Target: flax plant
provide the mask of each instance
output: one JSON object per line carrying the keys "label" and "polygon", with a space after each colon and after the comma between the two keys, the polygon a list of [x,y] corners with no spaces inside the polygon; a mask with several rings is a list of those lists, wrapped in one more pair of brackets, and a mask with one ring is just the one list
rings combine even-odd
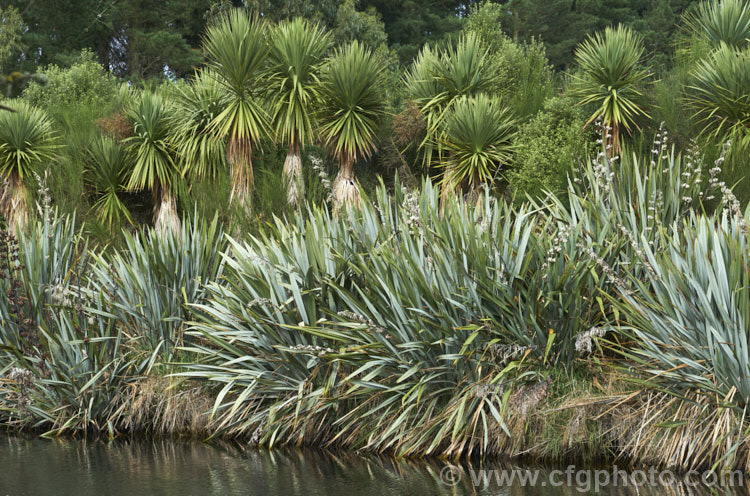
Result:
{"label": "flax plant", "polygon": [[211,223],[198,221],[183,224],[181,232],[146,231],[133,235],[125,233],[125,249],[109,254],[96,254],[92,268],[92,287],[99,293],[106,291],[111,295],[109,312],[116,316],[121,332],[141,342],[141,347],[151,353],[149,369],[160,356],[167,358],[172,356],[175,346],[181,344],[185,322],[191,314],[191,305],[201,301],[204,293],[204,283],[218,278],[221,271],[221,258],[219,254],[225,247],[222,232],[215,217]]}

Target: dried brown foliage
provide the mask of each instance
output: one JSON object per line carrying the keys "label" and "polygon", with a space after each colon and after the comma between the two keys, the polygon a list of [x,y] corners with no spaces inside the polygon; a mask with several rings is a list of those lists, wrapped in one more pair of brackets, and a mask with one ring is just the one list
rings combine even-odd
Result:
{"label": "dried brown foliage", "polygon": [[133,130],[132,126],[124,114],[120,112],[108,117],[103,117],[97,120],[96,124],[104,134],[118,141],[121,141],[133,135]]}
{"label": "dried brown foliage", "polygon": [[396,143],[400,146],[406,146],[410,144],[420,143],[424,140],[426,133],[426,120],[415,102],[409,100],[401,112],[395,115],[393,119],[393,129]]}

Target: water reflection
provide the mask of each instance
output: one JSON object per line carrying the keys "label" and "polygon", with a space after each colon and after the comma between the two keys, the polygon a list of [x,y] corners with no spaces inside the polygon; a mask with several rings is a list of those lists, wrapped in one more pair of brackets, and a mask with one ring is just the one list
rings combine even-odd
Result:
{"label": "water reflection", "polygon": [[[77,495],[100,494],[115,495],[148,494],[184,496],[193,495],[315,496],[324,495],[369,496],[406,495],[557,496],[600,494],[611,496],[649,495],[749,495],[746,489],[716,489],[676,484],[634,487],[632,483],[596,489],[593,470],[588,480],[571,478],[573,485],[551,487],[552,483],[566,482],[569,477],[562,468],[555,478],[549,468],[539,471],[535,487],[522,487],[518,479],[524,468],[489,464],[460,464],[450,478],[445,463],[358,456],[310,450],[242,450],[232,445],[209,446],[199,443],[164,441],[139,442],[133,441],[104,442],[33,439],[6,437],[0,443],[0,495]],[[481,470],[519,470],[512,486],[498,485],[493,472],[486,472],[488,485],[481,478]],[[457,484],[451,486],[444,484],[444,479]]]}

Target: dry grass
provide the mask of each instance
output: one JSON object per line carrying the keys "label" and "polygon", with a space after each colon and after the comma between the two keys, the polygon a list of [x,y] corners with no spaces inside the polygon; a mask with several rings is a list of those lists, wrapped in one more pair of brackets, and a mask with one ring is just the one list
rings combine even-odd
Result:
{"label": "dry grass", "polygon": [[616,378],[612,383],[592,390],[574,390],[561,397],[552,397],[535,405],[526,415],[510,416],[507,422],[511,435],[500,435],[494,454],[512,458],[527,458],[546,461],[607,459],[635,465],[643,464],[683,470],[715,468],[750,471],[750,438],[743,412],[731,406],[732,394],[725,398],[712,398],[696,391],[683,398],[664,392],[646,389],[632,390],[627,383]]}
{"label": "dry grass", "polygon": [[119,417],[118,426],[129,433],[139,432],[162,436],[208,437],[212,431],[210,416],[213,399],[202,387],[186,387],[184,382],[165,377],[148,377],[129,385],[122,406],[114,416]]}

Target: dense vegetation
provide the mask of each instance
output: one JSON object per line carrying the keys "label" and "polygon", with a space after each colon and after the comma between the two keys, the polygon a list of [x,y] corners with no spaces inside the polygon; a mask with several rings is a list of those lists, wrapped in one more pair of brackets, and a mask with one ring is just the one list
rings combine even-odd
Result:
{"label": "dense vegetation", "polygon": [[[740,135],[720,179],[733,186],[743,205],[750,197],[742,169],[746,155],[743,143],[747,123],[744,2],[731,1],[717,11],[697,2],[616,3],[556,2],[552,5],[530,2],[410,5],[360,4],[348,2],[251,2],[238,11],[228,2],[194,2],[176,12],[179,3],[118,2],[108,8],[82,2],[73,20],[68,9],[59,8],[54,16],[44,16],[34,1],[20,10],[4,5],[2,68],[10,74],[8,92],[19,112],[1,117],[16,127],[4,159],[17,165],[6,171],[14,199],[2,205],[9,227],[33,214],[39,185],[33,174],[45,175],[52,201],[63,215],[75,214],[95,243],[122,243],[121,229],[149,225],[177,227],[183,216],[214,217],[233,232],[253,230],[274,216],[288,215],[308,203],[357,201],[360,186],[372,192],[380,176],[390,188],[396,171],[406,183],[425,175],[450,186],[443,191],[476,191],[482,183],[520,205],[529,196],[542,199],[548,189],[564,196],[569,172],[592,150],[594,121],[600,117],[612,130],[611,155],[618,155],[621,144],[646,153],[651,136],[664,121],[679,152],[696,139],[707,160],[716,159],[726,138]],[[574,16],[575,22],[553,22],[563,33],[538,26],[539,19],[552,14]],[[403,21],[429,26],[430,37],[421,39]],[[36,149],[13,149],[13,139],[35,144]],[[420,12],[397,20],[392,15],[410,7]],[[143,8],[154,18],[127,21]]]}
{"label": "dense vegetation", "polygon": [[[234,437],[268,445],[286,443],[342,446],[403,455],[622,455],[669,466],[750,466],[747,407],[750,398],[748,266],[747,162],[750,139],[750,3],[740,0],[696,2],[511,2],[467,4],[400,2],[248,2],[244,9],[227,2],[191,2],[167,28],[157,19],[173,14],[179,2],[162,2],[137,22],[126,23],[136,5],[118,1],[82,31],[95,38],[51,36],[49,22],[31,3],[24,12],[6,7],[5,24],[29,22],[9,43],[8,59],[36,73],[0,111],[0,173],[5,178],[0,207],[7,228],[0,233],[0,418],[4,425],[47,433],[138,432]],[[557,33],[536,24],[557,11]],[[409,7],[420,13],[400,21],[390,16]]]}

